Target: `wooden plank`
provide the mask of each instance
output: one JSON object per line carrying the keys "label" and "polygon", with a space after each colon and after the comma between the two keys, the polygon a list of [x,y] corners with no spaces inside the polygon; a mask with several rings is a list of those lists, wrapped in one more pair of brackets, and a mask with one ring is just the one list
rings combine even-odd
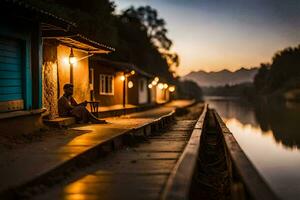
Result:
{"label": "wooden plank", "polygon": [[17,64],[13,64],[3,63],[0,62],[0,70],[5,71],[19,71],[20,73],[21,69],[21,65]]}
{"label": "wooden plank", "polygon": [[216,111],[214,111],[217,120],[225,140],[226,147],[228,151],[230,159],[234,166],[237,171],[237,174],[241,177],[239,177],[244,185],[246,190],[249,194],[254,200],[270,200],[279,199],[267,184],[266,182],[256,169],[254,166],[245,154],[232,134]]}
{"label": "wooden plank", "polygon": [[6,56],[9,57],[17,58],[21,56],[21,52],[19,51],[10,51],[5,49],[5,50],[0,48],[0,55]]}
{"label": "wooden plank", "polygon": [[16,64],[21,65],[21,59],[19,58],[8,57],[0,55],[0,63],[9,64]]}
{"label": "wooden plank", "polygon": [[21,79],[21,71],[5,71],[0,69],[0,79]]}
{"label": "wooden plank", "polygon": [[[202,132],[202,128],[196,128],[194,128],[193,132],[183,152],[178,161],[173,169],[165,187],[162,194],[162,199],[167,200],[185,199],[189,199],[189,191],[197,161],[200,144],[200,139]],[[205,106],[202,113],[197,122],[198,126],[199,127],[200,125],[198,122],[202,122],[203,127],[205,117],[207,112],[207,104]]]}
{"label": "wooden plank", "polygon": [[21,86],[22,84],[22,83],[21,79],[0,79],[0,87],[5,87],[10,86],[14,87],[13,86],[17,87],[15,86]]}
{"label": "wooden plank", "polygon": [[0,95],[11,94],[22,94],[22,88],[20,87],[0,87]]}
{"label": "wooden plank", "polygon": [[1,102],[13,100],[21,100],[22,98],[22,94],[20,93],[18,94],[0,94],[0,100]]}
{"label": "wooden plank", "polygon": [[0,38],[0,46],[3,45],[1,46],[6,46],[19,47],[20,46],[18,41],[17,41],[14,39],[4,38]]}

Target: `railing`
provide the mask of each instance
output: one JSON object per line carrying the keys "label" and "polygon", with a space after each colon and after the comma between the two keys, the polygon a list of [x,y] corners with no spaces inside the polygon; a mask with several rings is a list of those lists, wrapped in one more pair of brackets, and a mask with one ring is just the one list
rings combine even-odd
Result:
{"label": "railing", "polygon": [[247,157],[232,134],[216,111],[214,111],[214,114],[218,123],[221,132],[223,136],[225,149],[227,160],[227,164],[230,176],[231,176],[231,195],[232,199],[237,200],[245,199],[264,200],[270,200],[279,199],[275,194],[270,188],[254,166],[251,162]]}
{"label": "railing", "polygon": [[201,115],[196,124],[188,143],[179,159],[171,173],[162,194],[162,199],[166,200],[189,199],[189,193],[193,177],[197,162],[200,144],[200,140],[203,128],[205,118],[207,110],[207,105],[205,105]]}

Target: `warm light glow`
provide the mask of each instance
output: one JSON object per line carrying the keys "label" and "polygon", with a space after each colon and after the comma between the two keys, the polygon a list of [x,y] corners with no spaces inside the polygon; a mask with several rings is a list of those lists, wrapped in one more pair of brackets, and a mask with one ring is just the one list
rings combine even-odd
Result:
{"label": "warm light glow", "polygon": [[166,89],[168,88],[168,84],[165,83],[163,86],[165,90]]}
{"label": "warm light glow", "polygon": [[120,77],[121,81],[125,81],[125,76],[123,75]]}
{"label": "warm light glow", "polygon": [[149,84],[148,87],[150,89],[154,86],[151,84]]}
{"label": "warm light glow", "polygon": [[70,57],[69,59],[69,63],[73,65],[77,63],[77,58],[75,57]]}
{"label": "warm light glow", "polygon": [[62,60],[65,65],[68,65],[69,63],[69,58],[68,57],[64,57]]}
{"label": "warm light glow", "polygon": [[158,87],[159,89],[163,90],[164,88],[164,84],[160,83],[159,82]]}
{"label": "warm light glow", "polygon": [[135,71],[133,69],[130,73],[132,74],[130,75],[134,75],[135,73]]}
{"label": "warm light glow", "polygon": [[151,84],[155,86],[156,84],[157,86],[157,83],[154,79]]}
{"label": "warm light glow", "polygon": [[132,81],[129,81],[128,84],[128,88],[133,88],[133,86],[134,86]]}
{"label": "warm light glow", "polygon": [[169,89],[170,92],[174,92],[175,90],[175,86],[170,86]]}
{"label": "warm light glow", "polygon": [[155,82],[158,82],[159,80],[158,76],[157,78],[156,76],[154,79]]}

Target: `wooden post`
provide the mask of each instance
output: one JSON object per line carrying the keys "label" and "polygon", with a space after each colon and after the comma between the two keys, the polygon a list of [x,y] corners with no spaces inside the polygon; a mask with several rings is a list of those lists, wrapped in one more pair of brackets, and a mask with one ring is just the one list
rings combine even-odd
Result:
{"label": "wooden post", "polygon": [[126,80],[125,71],[124,74],[123,74],[125,78],[125,80],[123,82],[123,107],[125,110],[126,104]]}
{"label": "wooden post", "polygon": [[73,64],[70,64],[70,83],[73,84]]}

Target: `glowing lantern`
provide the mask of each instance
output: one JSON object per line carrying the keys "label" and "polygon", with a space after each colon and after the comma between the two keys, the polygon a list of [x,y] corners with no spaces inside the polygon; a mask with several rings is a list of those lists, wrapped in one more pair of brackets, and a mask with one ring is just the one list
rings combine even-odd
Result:
{"label": "glowing lantern", "polygon": [[174,92],[175,90],[175,86],[170,86],[169,89],[170,92]]}
{"label": "glowing lantern", "polygon": [[154,79],[151,84],[155,86],[156,84],[157,86],[157,83]]}
{"label": "glowing lantern", "polygon": [[150,89],[154,86],[151,84],[149,84],[148,87]]}
{"label": "glowing lantern", "polygon": [[156,76],[154,79],[155,82],[158,82],[159,80],[158,76],[157,78]]}
{"label": "glowing lantern", "polygon": [[120,77],[121,81],[125,81],[125,76],[123,75]]}
{"label": "glowing lantern", "polygon": [[72,65],[76,64],[77,62],[77,60],[75,56],[74,55],[72,47],[71,50],[69,58],[69,64]]}
{"label": "glowing lantern", "polygon": [[128,88],[133,88],[133,86],[134,86],[132,81],[129,81],[128,84]]}
{"label": "glowing lantern", "polygon": [[135,71],[133,69],[130,73],[132,74],[130,75],[134,75],[135,73]]}
{"label": "glowing lantern", "polygon": [[159,82],[158,87],[159,89],[163,90],[164,88],[164,84],[160,83]]}
{"label": "glowing lantern", "polygon": [[165,83],[163,86],[164,89],[167,89],[168,88],[168,84]]}

